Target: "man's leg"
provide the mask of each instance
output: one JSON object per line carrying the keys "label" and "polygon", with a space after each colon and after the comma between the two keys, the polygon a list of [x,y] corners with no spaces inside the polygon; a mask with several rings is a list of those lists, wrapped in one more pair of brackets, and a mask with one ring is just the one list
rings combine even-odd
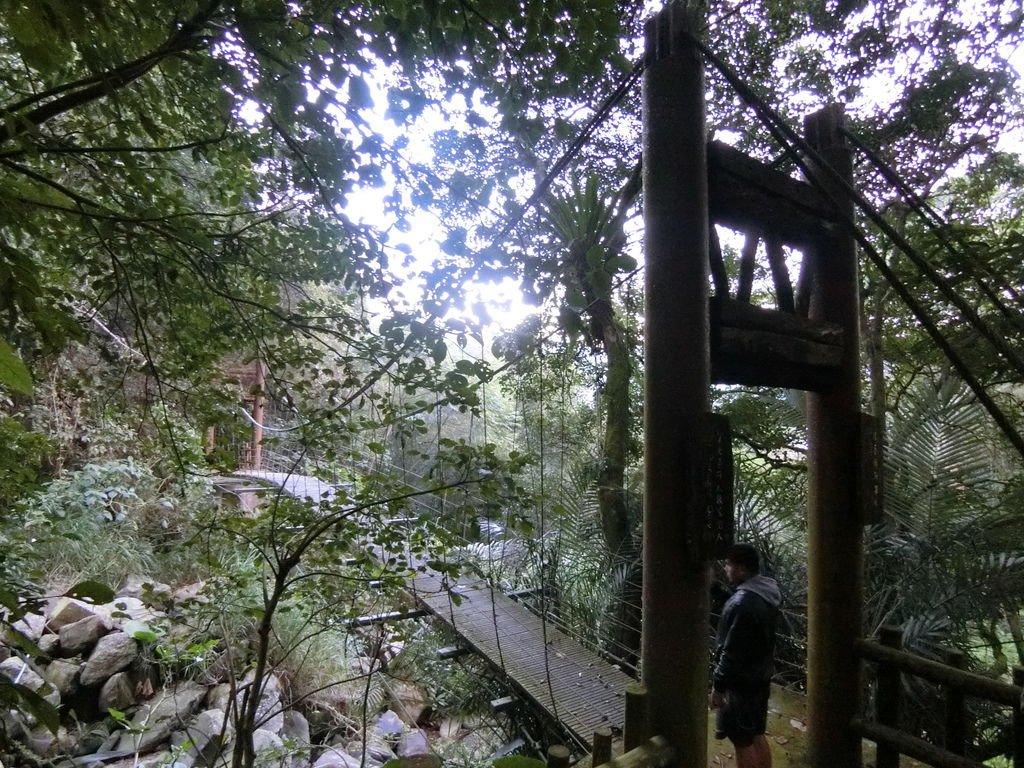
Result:
{"label": "man's leg", "polygon": [[772,768],[772,758],[770,746],[765,735],[761,734],[754,737],[753,746],[757,753],[758,761],[758,768]]}
{"label": "man's leg", "polygon": [[743,746],[734,744],[737,768],[772,768],[772,759],[769,745],[765,736],[761,734],[753,737],[752,742]]}
{"label": "man's leg", "polygon": [[756,742],[744,746],[734,745],[736,762],[737,768],[763,768],[760,764],[760,754]]}

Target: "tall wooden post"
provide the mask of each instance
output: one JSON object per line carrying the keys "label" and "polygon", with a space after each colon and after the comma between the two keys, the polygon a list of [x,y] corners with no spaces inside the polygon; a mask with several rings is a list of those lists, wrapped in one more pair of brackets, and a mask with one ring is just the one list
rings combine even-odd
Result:
{"label": "tall wooden post", "polygon": [[262,469],[262,457],[263,425],[265,416],[264,409],[265,372],[261,361],[257,359],[255,363],[255,386],[257,390],[254,395],[252,417],[254,422],[250,453],[251,459],[251,469],[258,471]]}
{"label": "tall wooden post", "polygon": [[710,554],[705,539],[705,509],[701,489],[700,436],[709,407],[708,214],[703,60],[682,32],[698,30],[697,19],[679,4],[670,4],[646,26],[646,67],[643,84],[643,172],[646,276],[645,349],[645,475],[644,511],[642,681],[647,690],[652,732],[665,737],[676,752],[672,765],[691,767],[706,765]]}
{"label": "tall wooden post", "polygon": [[[862,511],[858,492],[859,438],[859,306],[856,244],[852,235],[841,233],[816,247],[808,256],[813,259],[813,285],[809,314],[811,319],[838,323],[844,330],[844,354],[838,383],[828,391],[807,393],[808,453],[808,760],[812,768],[858,768],[861,764],[861,739],[849,728],[852,718],[859,714],[861,694],[860,663],[853,644],[862,634],[863,548]],[[845,117],[840,106],[830,106],[808,117],[805,123],[806,136],[826,164],[852,183],[852,159],[840,129]],[[842,202],[842,212],[853,219],[853,205],[840,186],[818,172],[819,180]]]}
{"label": "tall wooden post", "polygon": [[[902,692],[902,677],[899,668],[890,663],[878,663],[875,701],[875,719],[878,724],[894,729],[900,729],[900,715]],[[876,768],[898,768],[900,764],[900,752],[892,747],[879,743],[876,752]],[[902,628],[897,626],[882,626],[879,638],[882,645],[898,650],[902,650]]]}

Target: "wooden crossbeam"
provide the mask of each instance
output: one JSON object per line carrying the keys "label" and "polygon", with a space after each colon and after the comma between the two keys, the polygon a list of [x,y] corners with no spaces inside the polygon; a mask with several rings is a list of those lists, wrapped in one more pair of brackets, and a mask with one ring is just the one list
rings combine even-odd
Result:
{"label": "wooden crossbeam", "polygon": [[396,621],[419,618],[429,615],[428,611],[420,609],[415,610],[396,611],[352,618],[343,622],[347,628],[362,627]]}
{"label": "wooden crossbeam", "polygon": [[765,233],[781,243],[801,247],[811,245],[831,236],[839,224],[833,206],[808,183],[795,179],[720,142],[709,142],[707,150],[709,209],[712,221],[741,231]]}
{"label": "wooden crossbeam", "polygon": [[843,352],[843,332],[837,325],[812,321],[796,315],[758,307],[734,300],[715,297],[709,301],[711,344],[712,378],[713,382],[761,386],[773,386],[812,391],[821,391],[831,386],[839,369]]}
{"label": "wooden crossbeam", "polygon": [[513,708],[516,704],[516,699],[511,695],[491,700],[490,705],[492,712],[499,713],[507,711]]}
{"label": "wooden crossbeam", "polygon": [[449,660],[458,658],[471,652],[469,649],[459,646],[448,646],[437,649],[436,656],[439,660]]}

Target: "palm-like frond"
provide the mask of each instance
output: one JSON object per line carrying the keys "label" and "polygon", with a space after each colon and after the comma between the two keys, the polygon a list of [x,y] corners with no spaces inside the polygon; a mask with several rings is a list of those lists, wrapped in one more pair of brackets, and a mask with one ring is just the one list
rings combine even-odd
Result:
{"label": "palm-like frond", "polygon": [[935,383],[923,378],[901,398],[899,408],[890,420],[888,445],[886,455],[886,512],[898,525],[921,534],[935,531],[936,527],[954,522],[962,514],[956,511],[980,507],[991,502],[995,494],[993,468],[994,457],[993,441],[986,415],[959,380],[942,375]]}
{"label": "palm-like frond", "polygon": [[588,246],[603,244],[611,235],[611,225],[614,219],[614,208],[601,197],[597,176],[589,176],[582,185],[577,177],[572,177],[570,193],[565,196],[551,195],[543,208],[543,215],[545,222],[553,234],[565,245],[579,243]]}

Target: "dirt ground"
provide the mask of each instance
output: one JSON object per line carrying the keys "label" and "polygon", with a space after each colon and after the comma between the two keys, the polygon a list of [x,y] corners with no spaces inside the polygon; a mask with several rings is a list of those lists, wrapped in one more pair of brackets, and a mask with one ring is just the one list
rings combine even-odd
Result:
{"label": "dirt ground", "polygon": [[[774,686],[770,697],[766,736],[772,751],[773,761],[773,768],[796,768],[806,765],[805,752],[806,719],[805,714],[805,699],[802,695]],[[735,758],[731,743],[727,740],[715,740],[714,735],[714,715],[709,716],[708,735],[709,768],[735,768]]]}

